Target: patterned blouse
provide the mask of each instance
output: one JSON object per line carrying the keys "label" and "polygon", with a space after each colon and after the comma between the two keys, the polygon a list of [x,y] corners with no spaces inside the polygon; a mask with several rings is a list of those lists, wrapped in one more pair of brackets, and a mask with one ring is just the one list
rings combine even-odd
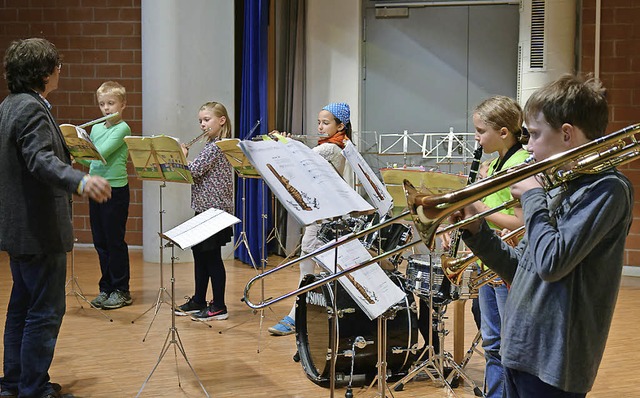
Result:
{"label": "patterned blouse", "polygon": [[194,182],[192,186],[191,206],[198,214],[212,208],[220,209],[232,214],[234,205],[233,200],[233,183],[231,167],[223,153],[214,141],[208,141],[201,152],[188,166],[192,174]]}

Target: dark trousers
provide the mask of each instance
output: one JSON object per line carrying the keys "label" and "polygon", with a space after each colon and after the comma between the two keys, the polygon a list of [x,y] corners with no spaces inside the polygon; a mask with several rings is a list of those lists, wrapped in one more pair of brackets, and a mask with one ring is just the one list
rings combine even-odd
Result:
{"label": "dark trousers", "polygon": [[99,282],[100,291],[108,294],[116,290],[129,292],[130,267],[127,243],[125,241],[126,226],[130,199],[129,185],[112,189],[112,198],[104,203],[90,202],[90,220],[94,246],[98,254],[102,276]]}
{"label": "dark trousers", "polygon": [[53,358],[57,338],[65,309],[66,253],[55,254],[10,256],[10,263],[13,285],[7,311],[4,335],[4,376],[0,382],[1,391],[19,392],[20,398],[40,397],[53,392],[48,372]]}
{"label": "dark trousers", "polygon": [[503,397],[510,398],[536,398],[540,397],[551,398],[581,398],[586,396],[586,393],[572,393],[561,390],[544,382],[537,377],[528,373],[506,367],[504,367],[504,393]]}
{"label": "dark trousers", "polygon": [[195,293],[193,299],[195,303],[206,303],[206,295],[209,282],[210,280],[213,294],[213,304],[216,309],[220,309],[225,307],[225,299],[226,273],[221,254],[221,247],[219,246],[210,250],[203,251],[193,250],[194,261],[195,283]]}

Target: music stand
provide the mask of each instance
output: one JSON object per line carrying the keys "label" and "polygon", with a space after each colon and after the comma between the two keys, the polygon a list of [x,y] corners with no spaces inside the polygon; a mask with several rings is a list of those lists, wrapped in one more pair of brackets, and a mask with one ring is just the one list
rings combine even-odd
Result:
{"label": "music stand", "polygon": [[[214,209],[210,209],[186,221],[165,233],[159,233],[160,237],[168,241],[167,246],[171,246],[171,296],[175,297],[175,261],[174,248],[177,246],[184,250],[205,240],[216,233],[240,221],[240,220],[222,210]],[[170,327],[159,357],[155,365],[141,387],[136,397],[140,396],[143,390],[172,344],[174,347],[174,356],[176,360],[176,371],[177,369],[177,350],[179,350],[195,377],[206,396],[209,397],[208,393],[188,359],[178,332],[175,321],[176,317],[176,310],[175,301],[172,300],[172,309],[171,327]],[[180,385],[179,373],[177,371],[179,384]]]}
{"label": "music stand", "polygon": [[80,308],[84,308],[79,300],[82,300],[88,304],[92,308],[96,310],[111,322],[114,320],[108,316],[102,309],[94,306],[86,297],[83,293],[78,282],[78,279],[75,274],[75,242],[78,238],[74,238],[74,246],[71,252],[71,274],[65,285],[65,289],[70,286],[70,290],[66,294],[67,296],[71,295],[75,296],[78,301],[80,305]]}
{"label": "music stand", "polygon": [[[273,218],[274,222],[274,225],[267,237],[266,242],[267,244],[275,239],[283,253],[286,253],[286,248],[282,241],[282,237],[278,228],[278,222],[279,216],[278,207],[276,203],[275,196],[271,193],[271,205],[274,210],[274,214]],[[298,249],[296,248],[294,252]]]}
{"label": "music stand", "polygon": [[[69,124],[63,124],[59,126],[68,149],[74,160],[100,160],[103,164],[107,164],[105,160],[94,145],[89,136],[83,128],[88,126],[105,120],[113,115],[108,115],[110,116],[98,119],[92,122],[86,123],[80,126],[76,126]],[[75,274],[75,243],[78,239],[74,237],[74,245],[71,252],[71,274],[65,285],[65,289],[70,286],[70,290],[65,294],[75,296],[79,303],[81,308],[83,308],[80,299],[86,302],[92,308],[97,310],[106,318],[111,322],[114,320],[107,315],[100,308],[93,306],[83,293],[78,282],[78,279]],[[72,207],[72,219],[73,217],[73,205]]]}
{"label": "music stand", "polygon": [[[128,136],[123,139],[128,147],[135,172],[140,180],[160,181],[159,200],[159,230],[163,230],[163,190],[166,186],[166,182],[174,182],[192,184],[193,180],[187,166],[187,162],[179,142],[172,137],[162,135],[149,137]],[[162,304],[167,303],[164,299],[166,296],[173,306],[173,294],[169,294],[164,286],[163,277],[163,238],[160,233],[159,255],[160,283],[156,300],[147,310],[131,321],[133,323],[155,308],[153,317],[142,340],[144,342],[157,315]]]}
{"label": "music stand", "polygon": [[[234,245],[233,251],[237,250],[240,245],[244,245],[252,265],[258,274],[259,268],[254,259],[249,246],[246,231],[246,183],[247,179],[261,179],[261,175],[258,172],[251,164],[238,145],[240,139],[225,139],[216,141],[216,145],[220,148],[237,175],[242,182],[242,213],[241,217],[242,223],[242,229]],[[261,188],[263,193],[262,198],[263,202],[262,204],[263,212],[261,216],[262,220],[262,242],[266,242],[265,232],[267,219],[266,206],[266,185],[262,179]],[[262,245],[261,251],[260,268],[259,273],[264,273],[267,260],[266,243]],[[264,310],[261,309],[259,330],[262,330],[264,318]],[[244,323],[240,324],[221,330],[219,334],[239,326]],[[264,283],[261,287],[262,293],[262,298],[264,298]],[[253,314],[258,313],[254,309]],[[260,346],[257,351],[260,352]]]}
{"label": "music stand", "polygon": [[238,146],[240,139],[224,139],[216,141],[216,144],[221,150],[236,173],[238,177],[242,182],[242,213],[241,217],[242,223],[242,229],[239,237],[237,237],[233,250],[235,252],[241,244],[244,244],[252,265],[257,272],[258,268],[250,250],[245,227],[246,223],[246,179],[260,179],[260,175],[256,170],[249,162]]}

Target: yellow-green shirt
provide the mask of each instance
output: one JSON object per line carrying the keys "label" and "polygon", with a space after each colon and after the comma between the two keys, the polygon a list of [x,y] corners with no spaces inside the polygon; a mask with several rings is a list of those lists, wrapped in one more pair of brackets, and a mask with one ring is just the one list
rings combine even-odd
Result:
{"label": "yellow-green shirt", "polygon": [[[513,199],[509,186],[489,195],[482,200],[482,202],[492,209],[504,203]],[[529,155],[525,149],[521,148],[507,159],[501,169],[501,170],[505,170],[511,167],[521,164]],[[489,168],[488,176],[495,175],[495,170],[500,159],[496,158],[490,163]],[[514,215],[513,207],[499,211],[502,213],[510,215]],[[500,229],[499,227],[488,221],[489,226],[493,229]]]}

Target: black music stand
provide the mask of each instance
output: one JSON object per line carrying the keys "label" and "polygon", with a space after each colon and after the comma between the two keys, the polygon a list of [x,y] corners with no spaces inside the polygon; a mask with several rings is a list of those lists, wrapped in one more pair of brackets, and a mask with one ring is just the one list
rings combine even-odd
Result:
{"label": "black music stand", "polygon": [[[187,162],[179,142],[175,138],[167,136],[157,136],[147,137],[130,136],[123,138],[129,149],[130,156],[136,173],[139,179],[144,180],[161,182],[159,193],[159,230],[163,230],[163,190],[166,186],[166,182],[172,182],[192,184],[193,180],[190,172],[187,167]],[[162,304],[170,302],[174,304],[173,295],[168,293],[164,285],[163,276],[163,255],[164,251],[163,238],[161,234],[159,248],[160,252],[160,284],[156,300],[147,310],[131,321],[133,323],[155,308],[153,317],[147,329],[142,341],[146,341],[147,336]],[[169,300],[165,302],[165,297]]]}

